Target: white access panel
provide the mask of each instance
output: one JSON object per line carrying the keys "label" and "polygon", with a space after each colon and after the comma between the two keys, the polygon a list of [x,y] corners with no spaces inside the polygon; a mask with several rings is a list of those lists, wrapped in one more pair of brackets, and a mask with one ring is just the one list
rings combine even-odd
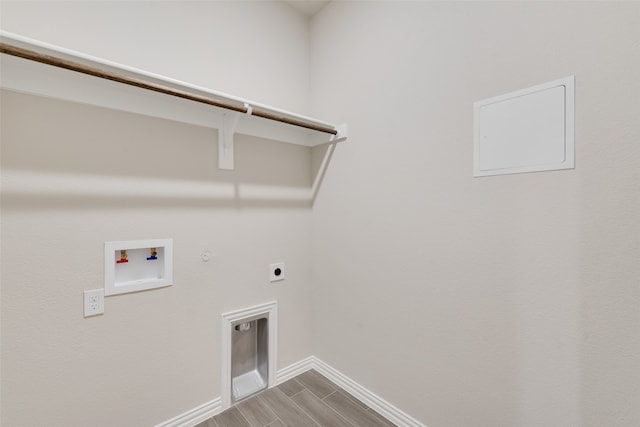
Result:
{"label": "white access panel", "polygon": [[574,168],[574,76],[564,78],[532,87],[474,103],[474,176],[482,176]]}

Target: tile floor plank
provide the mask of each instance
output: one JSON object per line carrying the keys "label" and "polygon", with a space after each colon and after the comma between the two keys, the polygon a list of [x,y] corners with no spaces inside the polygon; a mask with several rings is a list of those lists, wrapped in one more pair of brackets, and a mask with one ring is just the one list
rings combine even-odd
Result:
{"label": "tile floor plank", "polygon": [[310,370],[274,388],[270,389],[239,403],[214,417],[199,424],[195,427],[397,427],[362,402],[314,370]]}
{"label": "tile floor plank", "polygon": [[280,390],[284,392],[284,394],[290,397],[303,390],[305,387],[298,382],[295,378],[293,378],[279,385]]}
{"label": "tile floor plank", "polygon": [[308,414],[322,427],[352,427],[354,426],[311,392],[305,389],[292,397],[293,401]]}
{"label": "tile floor plank", "polygon": [[323,401],[351,422],[355,427],[388,427],[388,424],[382,421],[375,415],[354,402],[340,390],[338,390],[325,398]]}
{"label": "tile floor plank", "polygon": [[337,390],[337,386],[314,370],[309,370],[296,377],[296,380],[319,398],[322,399]]}
{"label": "tile floor plank", "polygon": [[350,393],[343,389],[339,387],[337,387],[342,393],[360,406],[364,409],[369,409],[369,406],[360,400],[358,399]]}
{"label": "tile floor plank", "polygon": [[265,402],[278,417],[286,427],[318,427],[318,424],[314,421],[305,413],[290,399],[279,389],[276,387],[266,391],[257,396]]}
{"label": "tile floor plank", "polygon": [[213,419],[218,425],[220,427],[252,427],[236,407],[232,407],[227,410],[215,416]]}
{"label": "tile floor plank", "polygon": [[244,416],[252,427],[264,427],[276,420],[277,418],[276,414],[266,405],[262,399],[250,398],[237,404],[236,406]]}

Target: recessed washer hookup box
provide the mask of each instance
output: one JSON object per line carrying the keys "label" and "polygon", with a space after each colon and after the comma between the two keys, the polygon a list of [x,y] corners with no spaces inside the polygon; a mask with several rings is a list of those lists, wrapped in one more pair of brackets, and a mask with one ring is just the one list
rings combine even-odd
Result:
{"label": "recessed washer hookup box", "polygon": [[169,286],[173,285],[172,264],[173,258],[172,239],[154,239],[150,240],[140,240],[105,242],[105,281],[104,286],[106,295],[115,295]]}

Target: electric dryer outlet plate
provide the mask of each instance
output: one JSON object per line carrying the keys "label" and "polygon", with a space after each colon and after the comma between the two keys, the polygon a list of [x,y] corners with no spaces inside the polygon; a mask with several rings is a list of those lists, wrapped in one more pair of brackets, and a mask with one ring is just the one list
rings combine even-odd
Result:
{"label": "electric dryer outlet plate", "polygon": [[285,272],[284,269],[285,265],[284,262],[282,262],[278,263],[270,264],[269,268],[270,282],[281,281],[279,280],[284,280],[285,276]]}

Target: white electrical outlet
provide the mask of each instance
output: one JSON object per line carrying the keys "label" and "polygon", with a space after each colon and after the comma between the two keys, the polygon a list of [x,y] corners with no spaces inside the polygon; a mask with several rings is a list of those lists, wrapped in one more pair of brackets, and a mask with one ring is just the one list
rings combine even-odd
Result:
{"label": "white electrical outlet", "polygon": [[92,316],[104,313],[104,289],[95,289],[97,290],[84,291],[84,317]]}
{"label": "white electrical outlet", "polygon": [[278,263],[270,264],[269,269],[270,278],[270,282],[278,281],[284,279],[284,266],[285,266],[284,262],[280,262],[282,263]]}

